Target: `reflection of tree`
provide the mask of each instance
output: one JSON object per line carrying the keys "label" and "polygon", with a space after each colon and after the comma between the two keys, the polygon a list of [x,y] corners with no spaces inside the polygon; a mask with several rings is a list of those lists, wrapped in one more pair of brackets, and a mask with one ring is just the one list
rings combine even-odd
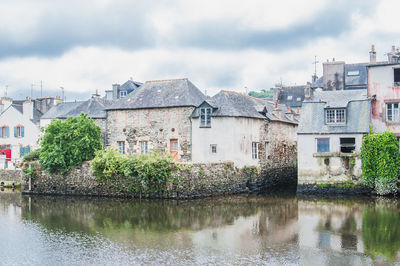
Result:
{"label": "reflection of tree", "polygon": [[378,204],[375,206],[366,206],[363,212],[362,235],[365,249],[365,253],[371,254],[372,256],[383,255],[389,260],[393,260],[397,255],[400,249],[400,214],[397,206],[392,203],[388,204]]}

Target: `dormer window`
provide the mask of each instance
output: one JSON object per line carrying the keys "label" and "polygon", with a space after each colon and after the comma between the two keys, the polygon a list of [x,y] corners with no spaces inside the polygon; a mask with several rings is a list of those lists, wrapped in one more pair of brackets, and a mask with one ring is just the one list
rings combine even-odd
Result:
{"label": "dormer window", "polygon": [[120,98],[123,98],[127,96],[127,91],[120,91]]}
{"label": "dormer window", "polygon": [[394,85],[396,86],[400,86],[400,68],[394,68]]}
{"label": "dormer window", "polygon": [[327,109],[325,110],[326,120],[326,124],[344,124],[346,121],[346,110],[344,109]]}
{"label": "dormer window", "polygon": [[353,71],[348,71],[347,74],[347,76],[359,76],[359,70],[351,70]]}
{"label": "dormer window", "polygon": [[201,108],[200,111],[200,127],[211,127],[211,112],[212,112],[211,108]]}

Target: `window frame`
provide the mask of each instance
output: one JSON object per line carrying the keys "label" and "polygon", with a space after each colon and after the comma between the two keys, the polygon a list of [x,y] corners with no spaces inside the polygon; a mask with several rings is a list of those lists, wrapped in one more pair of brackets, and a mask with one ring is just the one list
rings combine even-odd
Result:
{"label": "window frame", "polygon": [[24,126],[22,125],[17,125],[16,127],[15,125],[15,130],[14,134],[16,138],[24,138]]}
{"label": "window frame", "polygon": [[5,125],[1,127],[1,138],[9,138],[9,126],[5,126]]}
{"label": "window frame", "polygon": [[127,92],[126,90],[121,90],[120,92],[120,96],[119,94],[120,98],[122,98],[126,97],[128,93]]}
{"label": "window frame", "polygon": [[[203,107],[199,109],[200,119],[200,127],[203,128],[210,128],[211,126],[211,120],[212,108],[208,107]],[[204,111],[204,115],[203,113]]]}
{"label": "window frame", "polygon": [[[393,69],[393,82],[394,86],[398,87],[399,85],[400,87],[400,68],[396,67],[394,68]],[[397,76],[397,80],[396,78]]]}
{"label": "window frame", "polygon": [[125,154],[126,150],[125,152],[125,141],[117,141],[117,146],[118,144],[119,151],[121,154]]}
{"label": "window frame", "polygon": [[[396,123],[400,122],[400,103],[398,102],[389,102],[391,103],[386,103],[386,122],[392,123]],[[397,120],[394,118],[396,118],[395,105],[397,105]],[[391,118],[389,120],[389,109],[391,110],[391,115],[390,113]],[[389,107],[390,105],[390,109]]]}
{"label": "window frame", "polygon": [[[315,138],[316,148],[316,152],[319,153],[329,153],[331,149],[330,148],[330,138],[328,137],[317,137],[319,138]],[[320,151],[319,149],[320,145],[324,145],[317,143],[321,140],[326,140],[328,141],[327,145],[328,149],[327,151]]]}
{"label": "window frame", "polygon": [[[212,154],[216,154],[217,152],[217,144],[210,144],[210,153]],[[215,147],[215,152],[214,150]]]}
{"label": "window frame", "polygon": [[[140,154],[147,154],[148,152],[148,141],[139,141],[139,148]],[[142,145],[143,143],[143,147]],[[144,150],[143,148],[144,146]]]}
{"label": "window frame", "polygon": [[258,149],[259,151],[258,146],[259,142],[252,142],[252,159],[257,159],[259,158],[258,153]]}
{"label": "window frame", "polygon": [[[330,125],[342,125],[346,124],[347,120],[347,112],[346,108],[325,108],[325,124]],[[338,121],[339,119],[339,111],[343,111],[343,121]],[[333,112],[333,116],[330,115],[330,112]],[[331,118],[333,118],[333,121],[331,121]]]}

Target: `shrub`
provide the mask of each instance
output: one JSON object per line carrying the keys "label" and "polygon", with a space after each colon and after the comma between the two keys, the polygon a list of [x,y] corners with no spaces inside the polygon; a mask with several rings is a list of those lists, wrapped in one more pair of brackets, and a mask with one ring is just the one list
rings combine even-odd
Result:
{"label": "shrub", "polygon": [[169,183],[173,183],[176,181],[171,177],[172,173],[176,166],[170,155],[162,153],[153,153],[146,155],[142,155],[136,154],[127,156],[121,154],[117,151],[108,149],[109,150],[100,150],[96,152],[96,156],[90,163],[92,172],[93,172],[97,180],[101,182],[116,181],[120,182],[132,192],[142,193],[146,195],[164,192],[167,188]]}
{"label": "shrub", "polygon": [[37,149],[25,155],[24,156],[22,159],[23,162],[28,162],[38,160],[40,155],[41,150],[39,149]]}
{"label": "shrub", "polygon": [[386,131],[380,134],[372,133],[364,136],[361,150],[361,154],[363,177],[363,183],[369,187],[374,188],[379,195],[393,194],[397,193],[397,186],[399,174],[400,159],[398,142],[393,133]]}
{"label": "shrub", "polygon": [[53,120],[50,125],[46,128],[44,136],[40,139],[41,149],[40,156],[39,156],[42,167],[46,170],[51,173],[59,172],[64,173],[68,171],[73,165],[81,165],[83,161],[90,160],[94,158],[96,150],[102,149],[101,129],[92,121],[94,120],[88,118],[86,114],[82,114],[78,117],[70,117],[64,122],[57,120]]}

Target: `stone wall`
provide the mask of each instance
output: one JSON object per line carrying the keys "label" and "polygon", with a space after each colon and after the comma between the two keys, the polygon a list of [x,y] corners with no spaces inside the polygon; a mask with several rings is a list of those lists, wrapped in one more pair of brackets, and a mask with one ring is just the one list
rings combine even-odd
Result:
{"label": "stone wall", "polygon": [[24,185],[25,183],[24,179],[23,178],[22,171],[20,170],[0,170],[0,186],[10,186],[20,184]]}
{"label": "stone wall", "polygon": [[170,108],[160,108],[133,110],[111,110],[107,111],[107,145],[117,149],[117,142],[121,141],[125,142],[126,153],[131,154],[140,152],[140,141],[148,141],[148,150],[170,152],[170,139],[178,139],[178,159],[188,162],[191,158],[191,141],[190,136],[191,124],[189,118],[195,107],[172,107]]}
{"label": "stone wall", "polygon": [[[271,169],[266,173],[255,167],[245,167],[241,169],[236,167],[230,162],[224,163],[202,164],[181,163],[179,169],[173,173],[173,177],[178,177],[180,181],[177,185],[171,185],[163,195],[152,195],[149,197],[174,198],[192,198],[241,193],[261,191],[278,185],[290,183],[296,184],[296,167],[291,168]],[[123,184],[116,181],[112,183],[99,183],[92,174],[88,163],[84,163],[81,167],[75,167],[68,173],[64,175],[58,174],[51,175],[44,171],[32,181],[32,191],[25,190],[24,193],[39,194],[74,195],[99,196],[134,197],[142,196],[127,191]]]}

